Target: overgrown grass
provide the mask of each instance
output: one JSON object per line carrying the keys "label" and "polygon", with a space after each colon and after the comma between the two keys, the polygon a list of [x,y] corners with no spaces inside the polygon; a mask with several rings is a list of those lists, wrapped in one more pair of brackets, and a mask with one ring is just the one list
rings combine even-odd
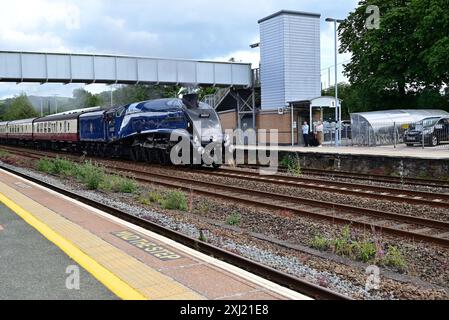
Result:
{"label": "overgrown grass", "polygon": [[10,155],[10,153],[4,150],[0,150],[0,159],[2,158],[9,157]]}
{"label": "overgrown grass", "polygon": [[407,266],[406,262],[402,254],[398,248],[394,246],[389,246],[386,254],[384,258],[382,259],[382,263],[388,266],[390,266],[399,270],[402,271],[406,270]]}
{"label": "overgrown grass", "polygon": [[147,195],[140,198],[140,202],[145,205],[156,204],[161,206],[164,200],[164,196],[161,192],[157,191],[149,191]]}
{"label": "overgrown grass", "polygon": [[318,235],[317,234],[310,242],[310,246],[315,249],[322,251],[328,251],[331,245],[330,241],[326,238],[322,236]]}
{"label": "overgrown grass", "polygon": [[43,158],[38,161],[36,167],[38,171],[46,173],[51,173],[52,167],[53,166],[51,160],[47,159],[48,158]]}
{"label": "overgrown grass", "polygon": [[377,253],[377,249],[375,244],[371,242],[367,241],[362,241],[364,242],[356,242],[356,247],[355,245],[356,250],[357,260],[367,263],[375,260]]}
{"label": "overgrown grass", "polygon": [[180,191],[171,191],[166,195],[161,204],[161,205],[163,209],[187,211],[188,210],[188,206],[187,199],[184,193]]}
{"label": "overgrown grass", "polygon": [[199,241],[204,242],[208,242],[208,240],[203,231],[201,230],[200,229],[200,234],[198,238]]}
{"label": "overgrown grass", "polygon": [[227,224],[231,226],[236,226],[240,224],[241,220],[241,215],[237,213],[233,213],[227,218],[226,223]]}
{"label": "overgrown grass", "polygon": [[281,165],[282,167],[287,169],[288,173],[294,176],[298,177],[302,175],[302,172],[300,160],[298,154],[292,154],[285,156],[281,161]]}
{"label": "overgrown grass", "polygon": [[100,189],[114,191],[112,192],[127,193],[134,193],[137,191],[138,187],[137,183],[134,181],[125,177],[121,176],[109,176],[107,179],[103,179],[103,180],[100,185]]}
{"label": "overgrown grass", "polygon": [[138,187],[135,181],[121,176],[106,174],[103,168],[91,162],[87,162],[80,164],[64,159],[57,158],[53,159],[44,158],[39,160],[36,167],[38,171],[50,174],[67,177],[71,177],[75,179],[80,183],[84,184],[88,190],[101,190],[125,193],[134,193]]}
{"label": "overgrown grass", "polygon": [[407,268],[406,260],[398,248],[394,246],[388,246],[387,250],[383,249],[380,243],[367,240],[360,241],[352,239],[350,227],[346,226],[337,236],[330,238],[320,235],[316,235],[308,244],[313,248],[322,251],[331,251],[336,254],[342,256],[366,263],[373,263],[391,267],[404,272]]}

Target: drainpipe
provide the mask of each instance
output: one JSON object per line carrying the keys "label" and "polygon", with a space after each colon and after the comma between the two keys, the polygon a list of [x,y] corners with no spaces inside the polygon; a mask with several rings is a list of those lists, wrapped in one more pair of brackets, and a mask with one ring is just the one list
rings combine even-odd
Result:
{"label": "drainpipe", "polygon": [[290,106],[291,110],[291,144],[293,148],[295,144],[294,129],[294,109],[293,105]]}

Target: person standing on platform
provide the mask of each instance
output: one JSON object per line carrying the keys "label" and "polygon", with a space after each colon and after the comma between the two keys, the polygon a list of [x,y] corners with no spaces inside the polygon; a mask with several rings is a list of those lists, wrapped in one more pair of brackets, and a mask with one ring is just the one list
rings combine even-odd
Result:
{"label": "person standing on platform", "polygon": [[317,124],[316,129],[317,135],[318,147],[322,147],[323,140],[324,136],[324,126],[322,122],[320,120]]}
{"label": "person standing on platform", "polygon": [[304,140],[305,147],[309,147],[309,136],[310,128],[307,122],[305,121],[303,126],[302,127],[303,136]]}

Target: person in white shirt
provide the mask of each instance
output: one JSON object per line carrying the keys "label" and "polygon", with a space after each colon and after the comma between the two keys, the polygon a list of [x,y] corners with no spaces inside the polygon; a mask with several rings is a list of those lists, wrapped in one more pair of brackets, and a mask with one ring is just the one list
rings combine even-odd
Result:
{"label": "person in white shirt", "polygon": [[302,130],[304,141],[305,147],[309,147],[309,136],[310,128],[307,122],[305,120],[303,127],[302,125]]}
{"label": "person in white shirt", "polygon": [[322,147],[323,140],[324,136],[324,126],[322,122],[320,121],[319,121],[316,126],[316,135],[318,143],[318,147]]}

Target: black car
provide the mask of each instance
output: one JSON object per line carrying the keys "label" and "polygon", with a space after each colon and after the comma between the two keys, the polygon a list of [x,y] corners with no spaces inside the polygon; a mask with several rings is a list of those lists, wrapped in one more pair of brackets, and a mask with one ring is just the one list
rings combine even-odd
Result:
{"label": "black car", "polygon": [[411,124],[405,135],[404,140],[407,146],[411,147],[417,144],[422,145],[423,143],[427,146],[437,146],[443,142],[449,142],[449,117],[434,117],[430,118],[427,118],[415,124]]}

